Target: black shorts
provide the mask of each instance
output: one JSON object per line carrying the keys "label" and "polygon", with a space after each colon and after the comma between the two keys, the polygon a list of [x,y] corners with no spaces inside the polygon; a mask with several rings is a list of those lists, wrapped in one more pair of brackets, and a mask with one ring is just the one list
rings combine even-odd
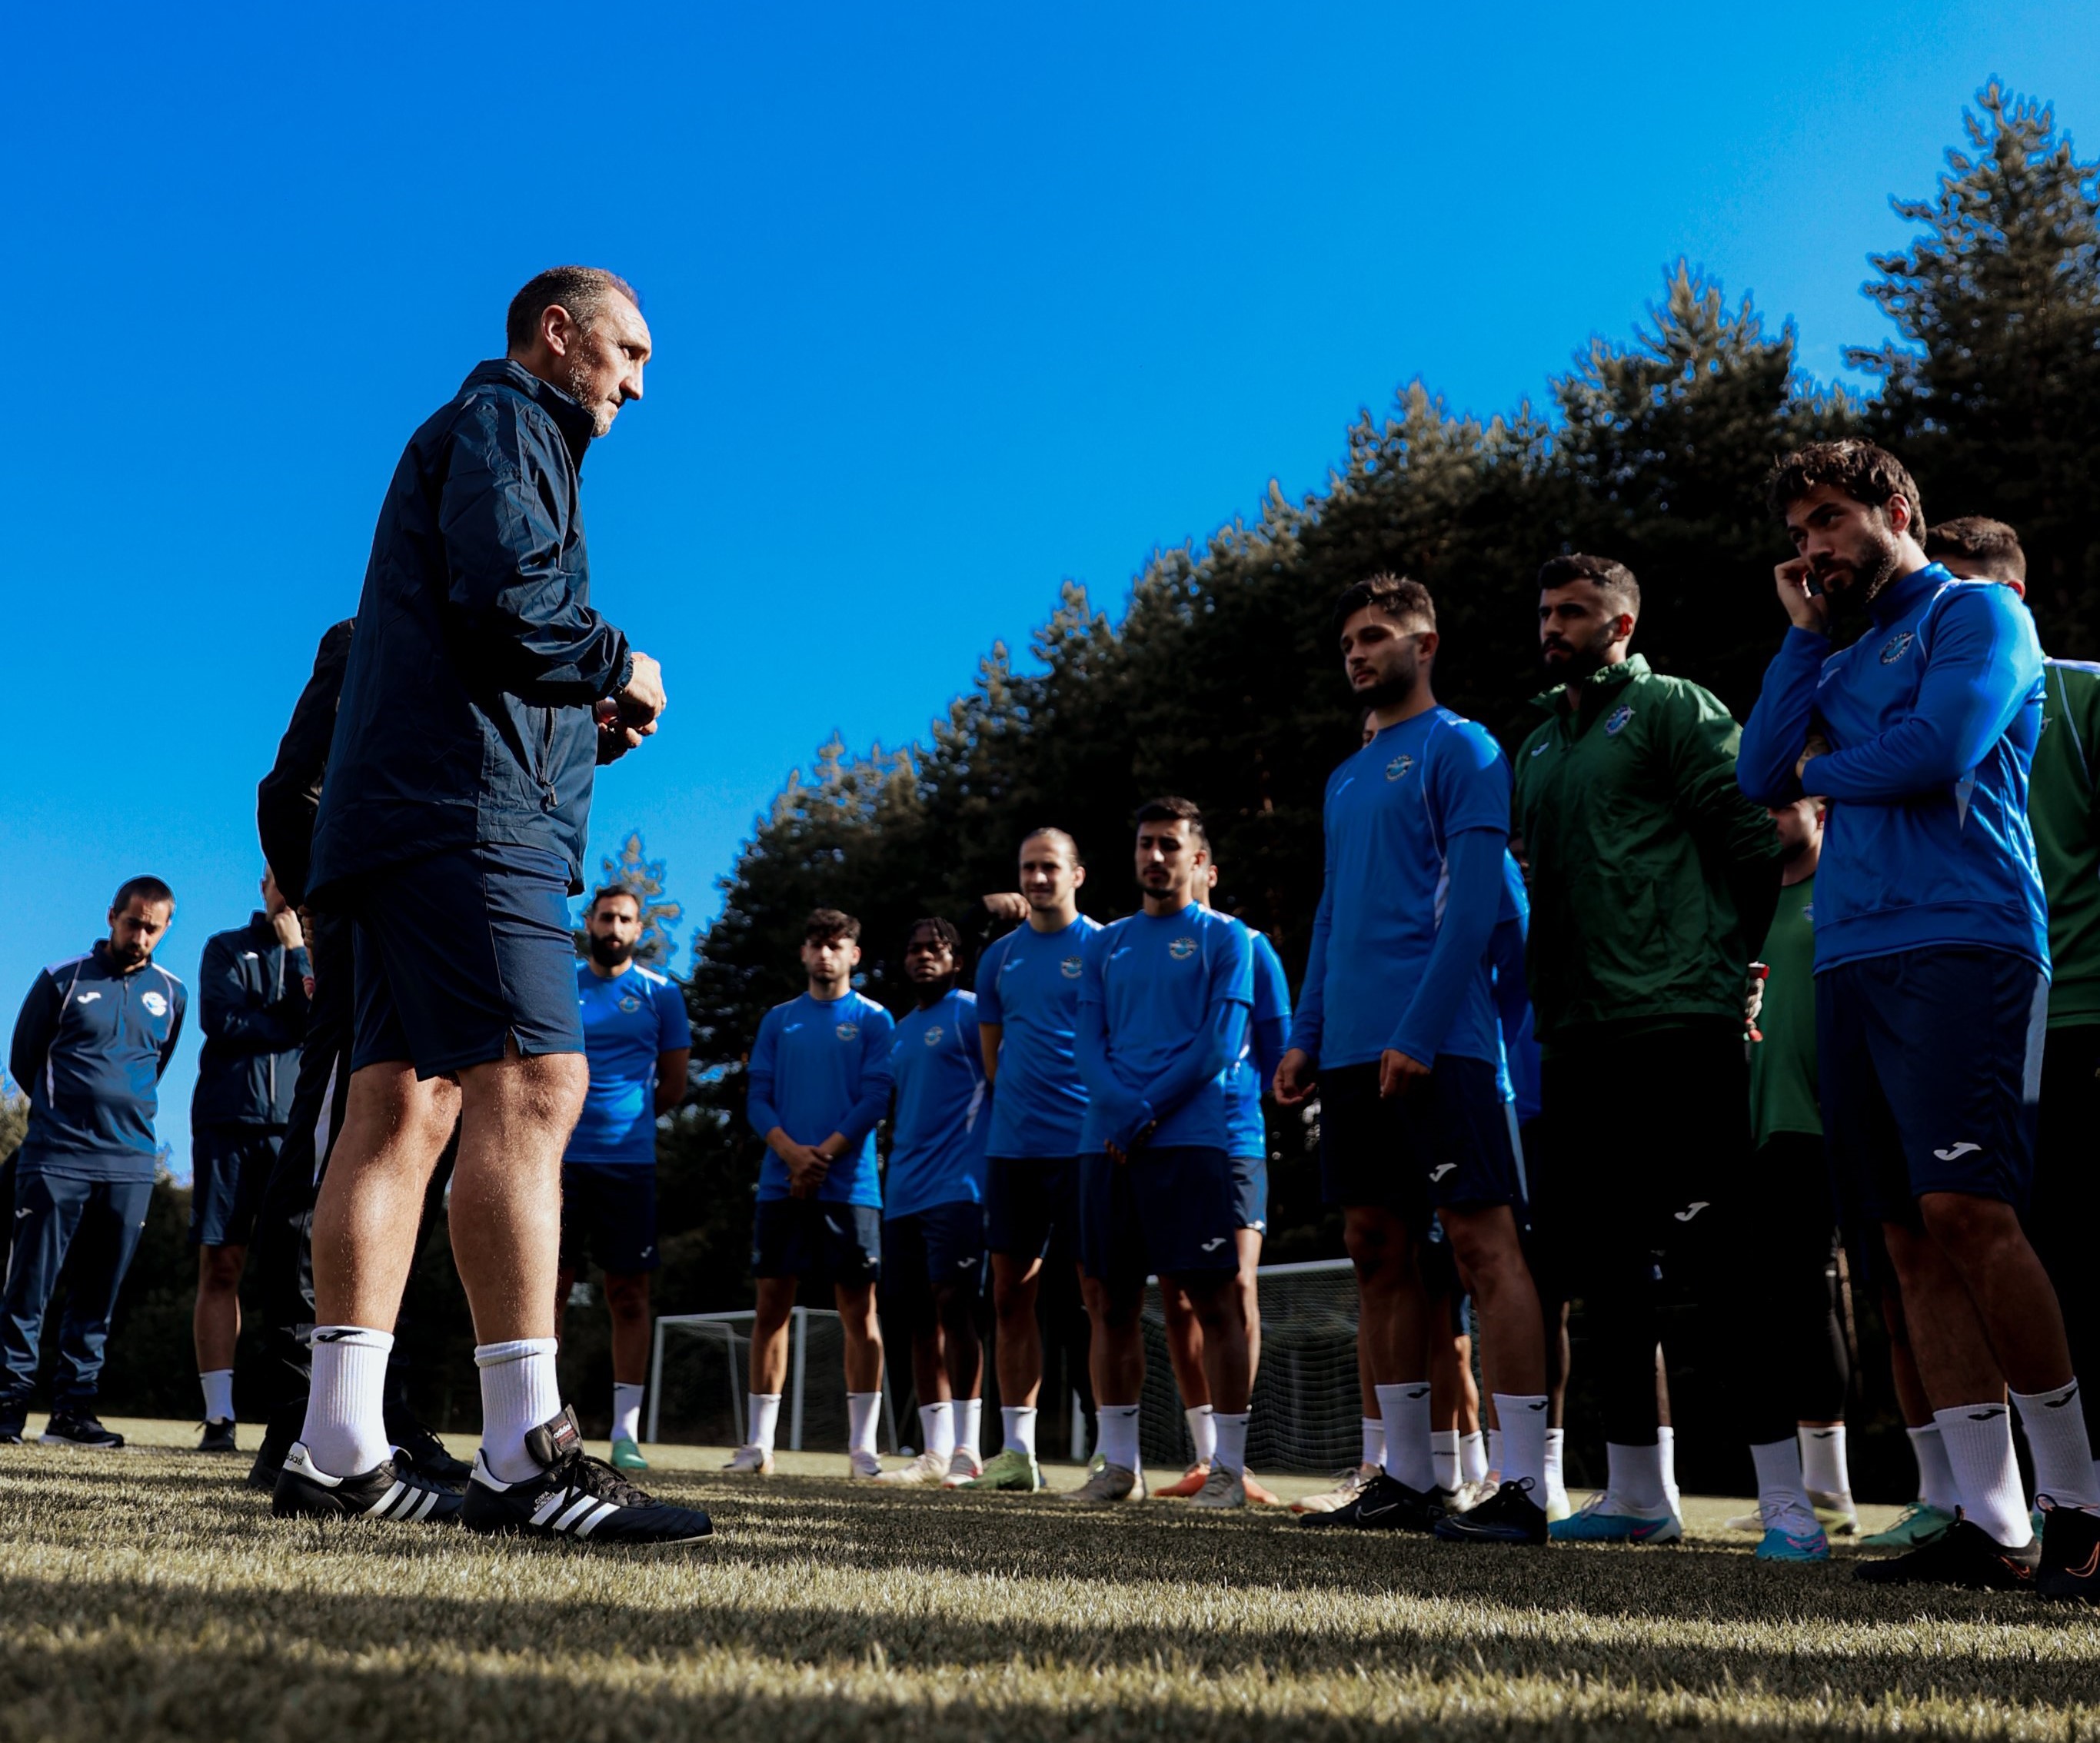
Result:
{"label": "black shorts", "polygon": [[1870,1220],[1916,1225],[1917,1197],[1932,1192],[1961,1193],[2004,1202],[2024,1212],[2032,1189],[2049,984],[2037,964],[2005,951],[1943,947],[1907,951],[1842,964],[1816,974],[1819,1087],[1830,1154],[1848,1226]]}
{"label": "black shorts", "polygon": [[792,1198],[761,1200],[756,1207],[752,1267],[756,1278],[792,1277],[810,1284],[853,1287],[876,1282],[881,1270],[881,1216],[879,1207]]}
{"label": "black shorts", "polygon": [[435,854],[360,877],[349,886],[339,904],[353,919],[356,1018],[351,1070],[382,1062],[411,1061],[421,1079],[502,1058],[514,1039],[519,1054],[532,1056],[585,1051],[575,982],[575,946],[568,915],[568,872],[566,860],[551,851],[508,845],[485,845]]}
{"label": "black shorts", "polygon": [[1239,1228],[1265,1234],[1268,1191],[1268,1167],[1265,1156],[1237,1156],[1231,1158],[1237,1224]]}
{"label": "black shorts", "polygon": [[882,1220],[882,1247],[886,1257],[885,1289],[901,1303],[917,1307],[929,1307],[943,1288],[957,1288],[973,1299],[982,1294],[987,1251],[983,1207],[971,1202],[955,1202],[931,1207],[924,1211]]}
{"label": "black shorts", "polygon": [[217,1125],[195,1129],[192,1144],[193,1180],[189,1242],[193,1246],[247,1246],[254,1232],[256,1209],[276,1163],[283,1136],[273,1128]]}
{"label": "black shorts", "polygon": [[1074,1158],[1014,1158],[992,1157],[989,1159],[986,1207],[990,1251],[1026,1260],[1045,1257],[1055,1235],[1062,1229],[1070,1239],[1078,1229],[1078,1163]]}
{"label": "black shorts", "polygon": [[1319,1080],[1323,1198],[1330,1207],[1384,1208],[1419,1231],[1432,1210],[1523,1202],[1510,1121],[1493,1066],[1484,1061],[1447,1055],[1404,1095],[1387,1098],[1379,1095],[1380,1065],[1374,1061],[1322,1070]]}
{"label": "black shorts", "polygon": [[1140,1149],[1124,1163],[1114,1163],[1105,1153],[1082,1156],[1080,1162],[1081,1264],[1087,1276],[1123,1286],[1140,1285],[1151,1273],[1180,1279],[1238,1269],[1238,1213],[1233,1163],[1221,1147],[1171,1146]]}
{"label": "black shorts", "polygon": [[616,1275],[633,1275],[659,1269],[655,1165],[606,1165],[565,1162],[562,1172],[561,1264],[563,1270],[580,1276],[593,1258],[605,1272]]}

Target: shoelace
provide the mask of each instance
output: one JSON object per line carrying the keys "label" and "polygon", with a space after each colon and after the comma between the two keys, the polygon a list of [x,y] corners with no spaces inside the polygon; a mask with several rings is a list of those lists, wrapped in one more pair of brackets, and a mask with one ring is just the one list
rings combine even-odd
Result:
{"label": "shoelace", "polygon": [[609,1464],[579,1450],[572,1450],[565,1459],[549,1469],[549,1474],[576,1494],[586,1494],[627,1507],[651,1505],[652,1497],[630,1482]]}

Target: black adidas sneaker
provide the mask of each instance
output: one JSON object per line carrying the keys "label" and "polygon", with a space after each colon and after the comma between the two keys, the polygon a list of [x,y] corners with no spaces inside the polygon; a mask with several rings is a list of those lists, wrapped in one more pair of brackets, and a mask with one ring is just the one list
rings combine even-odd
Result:
{"label": "black adidas sneaker", "polygon": [[424,1478],[411,1467],[399,1467],[390,1457],[362,1475],[338,1478],[324,1474],[314,1465],[303,1443],[293,1443],[287,1454],[273,1488],[272,1511],[277,1517],[363,1518],[408,1523],[449,1523],[459,1517],[462,1497]]}
{"label": "black adidas sneaker", "polygon": [[704,1511],[656,1501],[605,1463],[583,1453],[580,1428],[571,1408],[566,1407],[559,1415],[527,1434],[526,1450],[544,1468],[534,1477],[506,1484],[494,1477],[478,1451],[461,1516],[466,1529],[483,1533],[569,1539],[599,1545],[660,1547],[691,1542],[712,1536],[712,1523]]}

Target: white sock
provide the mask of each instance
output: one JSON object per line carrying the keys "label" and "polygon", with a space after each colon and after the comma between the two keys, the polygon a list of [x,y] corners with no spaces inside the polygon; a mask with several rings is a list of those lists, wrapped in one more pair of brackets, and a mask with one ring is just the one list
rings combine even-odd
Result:
{"label": "white sock", "polygon": [[1759,1511],[1763,1525],[1804,1537],[1818,1527],[1804,1485],[1800,1448],[1797,1439],[1789,1439],[1749,1447],[1757,1476]]}
{"label": "white sock", "polygon": [[231,1421],[235,1418],[232,1396],[233,1370],[230,1369],[201,1371],[199,1377],[204,1397],[204,1413],[206,1422]]}
{"label": "white sock", "polygon": [[1430,1386],[1427,1380],[1375,1387],[1385,1432],[1384,1470],[1388,1476],[1411,1488],[1425,1492],[1435,1485],[1435,1472],[1430,1444]]}
{"label": "white sock", "polygon": [[1483,1480],[1493,1467],[1489,1458],[1485,1435],[1477,1430],[1461,1436],[1459,1445],[1459,1472],[1462,1481],[1476,1484]]}
{"label": "white sock", "polygon": [[368,1328],[334,1326],[315,1327],[311,1343],[311,1377],[309,1401],[300,1439],[317,1468],[334,1477],[363,1475],[390,1456],[391,1447],[384,1424],[384,1394],[386,1361],[394,1341],[391,1334]]}
{"label": "white sock", "polygon": [[1371,1466],[1382,1466],[1384,1454],[1384,1427],[1382,1418],[1361,1418],[1361,1463]]}
{"label": "white sock", "polygon": [[1139,1437],[1139,1404],[1119,1405],[1102,1405],[1096,1407],[1097,1450],[1107,1463],[1136,1472],[1140,1467]]}
{"label": "white sock", "polygon": [[1031,1458],[1035,1455],[1037,1410],[1035,1407],[1005,1407],[1002,1406],[1004,1450],[1024,1454]]}
{"label": "white sock", "polygon": [[1486,1432],[1486,1457],[1488,1474],[1498,1476],[1504,1470],[1502,1431],[1498,1427],[1489,1427]]}
{"label": "white sock", "polygon": [[774,1451],[782,1398],[782,1394],[748,1394],[748,1443],[767,1453]]}
{"label": "white sock", "polygon": [[1564,1480],[1565,1429],[1549,1427],[1546,1430],[1544,1457],[1546,1504],[1551,1507],[1567,1505],[1568,1498]]}
{"label": "white sock", "polygon": [[1663,1449],[1661,1441],[1646,1445],[1608,1442],[1608,1489],[1621,1506],[1636,1516],[1657,1519],[1672,1511],[1665,1485]]}
{"label": "white sock", "polygon": [[1208,1465],[1216,1458],[1217,1441],[1215,1413],[1211,1405],[1205,1405],[1185,1410],[1184,1415],[1191,1437],[1195,1462]]}
{"label": "white sock", "polygon": [[1850,1495],[1846,1427],[1842,1423],[1824,1427],[1801,1428],[1798,1431],[1801,1454],[1802,1480],[1806,1489],[1838,1495]]}
{"label": "white sock", "polygon": [[611,1437],[639,1442],[640,1416],[646,1388],[642,1383],[628,1383],[615,1381],[614,1387],[613,1421]]}
{"label": "white sock", "polygon": [[1457,1431],[1432,1431],[1430,1436],[1431,1462],[1436,1485],[1440,1489],[1455,1490],[1460,1480],[1459,1436]]}
{"label": "white sock", "polygon": [[944,1463],[952,1459],[956,1442],[952,1401],[941,1401],[920,1406],[924,1452],[932,1454]]}
{"label": "white sock", "polygon": [[1246,1448],[1250,1417],[1250,1412],[1229,1413],[1213,1412],[1215,1432],[1213,1455],[1215,1464],[1237,1475],[1243,1476],[1246,1469]]}
{"label": "white sock", "polygon": [[2004,1405],[1992,1401],[1935,1410],[1935,1414],[1965,1516],[2003,1547],[2018,1548],[2032,1541],[2032,1531],[2011,1438],[2010,1410]]}
{"label": "white sock", "polygon": [[847,1395],[849,1427],[849,1456],[876,1458],[876,1441],[881,1395],[880,1392],[849,1392]]}
{"label": "white sock", "polygon": [[2040,1394],[2010,1394],[2018,1411],[2034,1463],[2037,1494],[2049,1496],[2056,1505],[2089,1509],[2100,1506],[2100,1490],[2094,1486],[2092,1450],[2078,1397],[2079,1384],[2075,1377],[2064,1386]]}
{"label": "white sock", "polygon": [[978,1397],[955,1401],[956,1447],[967,1450],[972,1455],[981,1455],[982,1423],[982,1399]]}
{"label": "white sock", "polygon": [[525,1435],[559,1414],[562,1409],[556,1371],[556,1339],[523,1339],[475,1347],[474,1359],[479,1374],[483,1405],[482,1455],[491,1474],[506,1484],[536,1476],[541,1467],[524,1447]]}
{"label": "white sock", "polygon": [[1676,1478],[1674,1457],[1674,1432],[1673,1427],[1664,1423],[1657,1427],[1657,1446],[1661,1455],[1663,1489],[1670,1512],[1681,1516],[1681,1498]]}
{"label": "white sock", "polygon": [[1529,1478],[1534,1482],[1533,1500],[1543,1507],[1549,1492],[1547,1402],[1545,1395],[1494,1395],[1497,1418],[1503,1425],[1499,1432],[1504,1463],[1498,1467],[1504,1483]]}
{"label": "white sock", "polygon": [[1950,1515],[1960,1506],[1959,1493],[1937,1422],[1906,1429],[1919,1471],[1918,1500]]}

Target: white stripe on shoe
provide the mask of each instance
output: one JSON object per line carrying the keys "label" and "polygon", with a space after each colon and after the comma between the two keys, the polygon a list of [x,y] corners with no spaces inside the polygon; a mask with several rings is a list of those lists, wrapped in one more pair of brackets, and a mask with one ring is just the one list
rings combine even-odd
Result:
{"label": "white stripe on shoe", "polygon": [[576,1533],[580,1538],[587,1538],[596,1528],[619,1509],[616,1504],[608,1502],[601,1502],[595,1511],[577,1528]]}
{"label": "white stripe on shoe", "polygon": [[366,1517],[386,1518],[391,1516],[391,1510],[395,1502],[404,1493],[405,1485],[397,1478],[388,1489],[379,1499],[366,1510]]}

